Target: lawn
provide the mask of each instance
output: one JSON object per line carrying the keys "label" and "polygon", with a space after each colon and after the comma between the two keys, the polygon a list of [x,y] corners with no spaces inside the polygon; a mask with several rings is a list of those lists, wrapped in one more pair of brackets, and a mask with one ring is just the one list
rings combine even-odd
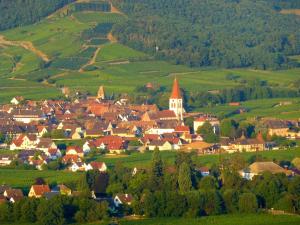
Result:
{"label": "lawn", "polygon": [[33,184],[36,178],[40,177],[44,178],[46,182],[50,184],[53,183],[62,183],[66,184],[71,182],[75,182],[79,179],[80,175],[80,173],[75,173],[67,171],[51,171],[25,170],[9,169],[5,169],[1,168],[0,171],[0,183],[3,184],[7,184],[13,186],[11,187],[20,188],[27,190]]}
{"label": "lawn", "polygon": [[[132,153],[129,155],[124,155],[111,157],[106,155],[100,155],[93,158],[91,160],[101,161],[105,162],[110,167],[114,165],[115,163],[120,162],[124,165],[130,167],[146,167],[150,165],[152,157],[152,152],[146,152],[144,153]],[[294,148],[296,149],[284,150],[279,150],[265,151],[257,153],[253,152],[241,153],[247,162],[249,159],[257,154],[260,155],[267,160],[273,160],[278,162],[283,160],[287,160],[291,161],[296,157],[300,157],[300,148]],[[217,164],[221,157],[230,157],[230,154],[218,154],[214,155],[201,155],[195,158],[195,162],[199,165],[204,166],[210,166],[213,164]],[[174,151],[162,151],[161,154],[162,158],[167,165],[173,164],[175,160],[176,152]]]}

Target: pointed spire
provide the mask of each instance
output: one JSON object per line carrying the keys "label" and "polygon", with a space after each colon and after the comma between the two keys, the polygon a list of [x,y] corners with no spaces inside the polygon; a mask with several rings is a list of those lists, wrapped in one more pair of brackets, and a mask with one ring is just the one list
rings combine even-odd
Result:
{"label": "pointed spire", "polygon": [[181,96],[179,84],[177,78],[175,77],[173,85],[172,93],[170,98],[173,99],[179,99],[183,98]]}
{"label": "pointed spire", "polygon": [[97,97],[99,99],[105,99],[105,95],[104,86],[100,86],[98,90]]}

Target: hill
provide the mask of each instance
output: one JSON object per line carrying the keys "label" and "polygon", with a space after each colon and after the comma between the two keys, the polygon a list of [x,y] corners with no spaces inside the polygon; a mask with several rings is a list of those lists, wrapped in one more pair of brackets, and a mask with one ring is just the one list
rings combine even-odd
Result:
{"label": "hill", "polygon": [[10,28],[22,25],[31,24],[36,22],[60,8],[61,8],[67,4],[75,0],[42,0],[44,1],[36,0],[13,0],[15,1],[8,0],[4,0],[0,2],[0,30],[4,30]]}
{"label": "hill", "polygon": [[299,43],[300,17],[293,15],[286,15],[278,13],[281,8],[298,7],[299,3],[295,1],[279,1],[227,0],[204,1],[186,0],[166,0],[162,1],[152,0],[113,0],[114,4],[127,14],[129,18],[121,24],[114,27],[114,33],[121,42],[134,48],[150,53],[160,59],[167,59],[178,64],[185,64],[191,66],[212,66],[229,68],[238,67],[251,67],[263,69],[269,68],[276,69],[285,68],[299,65],[287,56],[296,55],[300,53]]}
{"label": "hill", "polygon": [[[175,65],[165,61],[156,59],[150,54],[135,50],[121,43],[110,33],[114,26],[127,20],[128,16],[106,2],[98,1],[78,1],[69,4],[53,13],[35,24],[17,27],[0,32],[0,103],[8,102],[12,97],[20,95],[30,99],[63,98],[61,88],[65,86],[69,87],[72,93],[78,92],[95,95],[99,86],[104,84],[108,96],[117,97],[122,94],[127,94],[135,103],[153,102],[164,108],[167,104],[172,79],[175,75],[180,78],[181,87],[185,90],[185,95],[193,109],[200,109],[204,111],[215,111],[221,115],[231,115],[236,108],[227,106],[229,101],[243,101],[252,100],[241,105],[250,110],[243,117],[259,115],[263,111],[265,116],[272,114],[273,106],[278,104],[286,98],[291,98],[292,105],[277,107],[278,117],[291,118],[299,118],[299,101],[297,91],[299,87],[300,77],[299,69],[272,71],[248,69],[229,69],[193,68],[182,65]],[[143,87],[147,82],[152,82],[154,86],[159,87],[159,92],[144,92]],[[240,90],[256,90],[246,98]],[[249,87],[254,83],[265,84],[258,88]],[[234,97],[224,99],[223,95],[224,91]],[[262,105],[257,102],[262,98],[277,98],[275,99],[266,99]],[[299,60],[299,56],[294,56],[293,60]],[[206,107],[217,104],[217,107]],[[235,98],[232,94],[238,94]]]}

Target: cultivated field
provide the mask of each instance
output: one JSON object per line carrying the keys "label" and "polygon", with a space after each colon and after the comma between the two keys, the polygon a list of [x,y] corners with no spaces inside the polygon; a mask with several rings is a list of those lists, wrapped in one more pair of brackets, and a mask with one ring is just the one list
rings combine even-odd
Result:
{"label": "cultivated field", "polygon": [[[141,86],[149,82],[171,88],[172,78],[176,75],[180,80],[181,87],[188,91],[204,91],[224,89],[240,85],[237,81],[228,79],[228,75],[234,75],[245,81],[257,79],[268,81],[269,85],[284,87],[292,86],[293,82],[300,79],[300,69],[296,69],[276,71],[265,71],[246,69],[196,69],[181,65],[175,65],[168,62],[155,60],[144,53],[135,50],[116,42],[110,31],[112,25],[128,18],[124,15],[117,13],[82,11],[70,13],[55,13],[37,24],[16,28],[1,32],[0,45],[0,103],[7,102],[16,95],[21,95],[26,98],[35,99],[55,98],[62,97],[60,87],[67,86],[74,91],[83,91],[95,95],[99,85],[105,85],[107,93],[132,93],[137,86]],[[278,118],[299,118],[299,99],[292,99],[293,105],[275,108],[272,107],[280,100],[246,101],[243,106],[249,109],[249,112],[235,118],[263,115],[268,116],[274,112]],[[219,115],[231,113],[234,108],[226,106],[216,106],[218,107],[199,109],[203,111],[214,112]]]}

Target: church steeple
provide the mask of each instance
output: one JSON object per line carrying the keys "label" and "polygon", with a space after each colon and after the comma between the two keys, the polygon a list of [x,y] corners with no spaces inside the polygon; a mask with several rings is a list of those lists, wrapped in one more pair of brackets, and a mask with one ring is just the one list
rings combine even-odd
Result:
{"label": "church steeple", "polygon": [[176,115],[178,120],[183,120],[183,111],[184,113],[183,104],[183,100],[180,91],[179,83],[176,77],[175,78],[173,83],[173,87],[171,95],[169,101],[169,110],[173,110]]}
{"label": "church steeple", "polygon": [[172,93],[170,98],[173,99],[180,99],[182,98],[181,95],[178,81],[176,77],[175,78],[173,84],[173,86]]}

